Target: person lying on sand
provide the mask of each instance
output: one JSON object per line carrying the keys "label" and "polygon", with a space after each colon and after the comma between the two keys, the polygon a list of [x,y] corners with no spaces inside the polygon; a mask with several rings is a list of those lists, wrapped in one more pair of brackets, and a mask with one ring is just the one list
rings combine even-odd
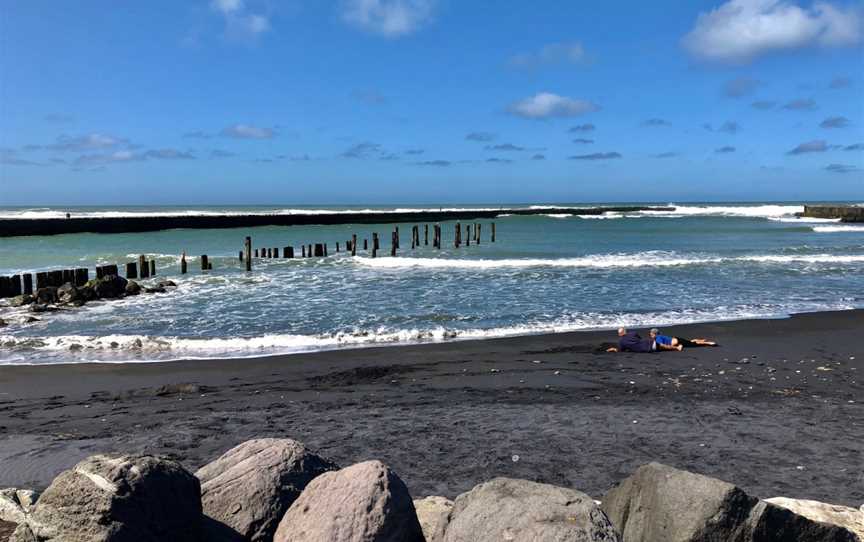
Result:
{"label": "person lying on sand", "polygon": [[606,352],[625,352],[648,353],[656,351],[656,342],[652,339],[644,339],[635,331],[628,331],[624,327],[618,329],[619,340],[617,348],[614,346],[607,348]]}
{"label": "person lying on sand", "polygon": [[698,338],[688,339],[659,334],[661,333],[657,328],[652,328],[649,333],[651,338],[655,343],[656,349],[661,350],[673,350],[680,351],[686,348],[712,346],[717,346],[717,342],[702,338]]}

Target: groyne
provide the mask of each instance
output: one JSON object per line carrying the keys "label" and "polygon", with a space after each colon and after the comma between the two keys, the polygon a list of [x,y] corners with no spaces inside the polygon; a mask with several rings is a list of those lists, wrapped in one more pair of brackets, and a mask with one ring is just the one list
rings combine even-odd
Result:
{"label": "groyne", "polygon": [[864,206],[838,205],[833,206],[829,205],[805,205],[804,210],[801,216],[810,218],[839,219],[843,222],[856,223],[864,223]]}
{"label": "groyne", "polygon": [[52,235],[76,233],[124,233],[147,232],[175,229],[219,229],[248,227],[358,224],[374,224],[492,219],[502,214],[517,215],[569,214],[578,215],[598,215],[609,212],[674,211],[674,207],[623,206],[619,207],[557,208],[524,208],[502,209],[389,212],[343,212],[304,214],[192,215],[160,216],[88,217],[30,219],[0,219],[0,237]]}

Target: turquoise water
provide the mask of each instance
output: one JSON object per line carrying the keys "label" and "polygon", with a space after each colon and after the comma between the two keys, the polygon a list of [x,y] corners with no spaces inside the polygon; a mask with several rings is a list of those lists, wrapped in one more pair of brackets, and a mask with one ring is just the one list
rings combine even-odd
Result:
{"label": "turquoise water", "polygon": [[[39,316],[39,322],[24,323],[29,313],[0,304],[0,316],[10,324],[0,330],[0,364],[105,361],[151,361],[183,358],[240,357],[358,346],[491,337],[533,333],[790,315],[799,312],[864,307],[864,226],[794,218],[800,204],[688,204],[668,213],[608,214],[599,218],[568,215],[497,217],[497,243],[491,244],[489,221],[483,221],[481,245],[453,248],[453,223],[441,223],[444,234],[442,251],[426,246],[410,250],[410,224],[399,224],[402,245],[396,258],[389,257],[391,224],[172,231],[132,234],[79,234],[48,237],[0,238],[0,274],[88,266],[133,261],[140,253],[156,259],[159,279],[170,278],[179,284],[175,291],[93,304]],[[357,208],[321,206],[315,209],[233,208],[134,208],[0,209],[0,217],[126,214],[229,212],[309,212]],[[256,247],[277,247],[328,242],[329,258],[256,260],[252,273],[246,273],[236,256],[248,234]],[[361,250],[355,258],[334,251],[354,234],[371,240],[371,232],[378,232],[383,247],[376,260]],[[210,273],[201,273],[196,257],[207,253],[214,266]],[[188,253],[190,274],[179,275],[179,254]],[[495,208],[499,205],[460,207]]]}

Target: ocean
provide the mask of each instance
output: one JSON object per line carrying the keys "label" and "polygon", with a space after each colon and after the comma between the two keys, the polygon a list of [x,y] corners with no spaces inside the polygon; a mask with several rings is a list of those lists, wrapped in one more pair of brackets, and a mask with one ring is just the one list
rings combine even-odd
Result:
{"label": "ocean", "polygon": [[[799,312],[864,308],[864,226],[794,217],[804,206],[793,203],[671,204],[674,212],[606,213],[597,217],[560,214],[508,217],[505,211],[496,218],[497,241],[491,244],[489,220],[483,220],[481,244],[453,248],[453,222],[442,222],[443,246],[438,251],[430,245],[410,249],[410,224],[400,223],[401,247],[396,258],[388,256],[392,224],[184,230],[129,234],[77,234],[42,237],[0,238],[0,275],[79,267],[123,263],[143,254],[156,259],[159,280],[171,279],[179,285],[165,294],[151,294],[114,301],[92,302],[80,308],[38,314],[39,321],[25,322],[30,313],[0,300],[0,317],[9,324],[0,329],[0,365],[83,362],[150,362],[176,359],[237,358],[341,348],[473,339],[592,329],[657,326],[694,322],[783,317]],[[0,217],[118,216],[196,214],[298,213],[441,209],[437,207],[336,206],[284,207],[253,206],[249,207],[160,207],[0,208]],[[309,259],[258,259],[248,274],[236,257],[248,234],[256,247],[282,247],[327,242],[329,257]],[[380,235],[382,248],[375,260],[362,250],[353,258],[343,250],[352,233],[371,241],[372,231]],[[202,274],[197,258],[207,253],[214,269]],[[501,209],[501,205],[447,205],[442,208]],[[179,275],[181,252],[186,251],[190,273]],[[556,204],[555,208],[594,204]],[[334,253],[338,241],[344,252]]]}

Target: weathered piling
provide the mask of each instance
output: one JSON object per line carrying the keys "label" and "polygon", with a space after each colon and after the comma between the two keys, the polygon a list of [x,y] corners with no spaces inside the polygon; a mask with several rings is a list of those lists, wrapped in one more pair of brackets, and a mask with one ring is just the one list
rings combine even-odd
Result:
{"label": "weathered piling", "polygon": [[[75,271],[71,269],[62,271],[62,281],[64,284],[67,283],[74,284],[75,280]],[[107,269],[109,266],[103,266],[103,269]],[[103,276],[111,273],[105,273],[103,270]]]}
{"label": "weathered piling", "polygon": [[13,297],[11,291],[12,293],[11,277],[0,276],[0,298],[4,298]]}
{"label": "weathered piling", "polygon": [[428,246],[429,242],[429,228],[428,224],[424,224],[424,246]]}
{"label": "weathered piling", "polygon": [[466,224],[465,229],[465,243],[466,247],[471,245],[471,228],[470,224]]}
{"label": "weathered piling", "polygon": [[313,255],[313,245],[310,243],[307,247],[307,255],[308,257],[312,257]]}
{"label": "weathered piling", "polygon": [[316,243],[314,246],[314,256],[317,257],[323,257],[324,255],[324,245],[320,243]]}
{"label": "weathered piling", "polygon": [[22,290],[21,275],[12,275],[11,280],[12,296],[18,296],[22,294]]}
{"label": "weathered piling", "polygon": [[336,253],[339,253],[340,251],[340,243],[336,241],[335,248]]}
{"label": "weathered piling", "polygon": [[293,259],[294,257],[294,248],[291,246],[287,246],[283,248],[283,258],[289,258]]}
{"label": "weathered piling", "polygon": [[252,241],[250,236],[246,236],[244,242],[245,269],[247,272],[252,270]]}
{"label": "weathered piling", "polygon": [[397,227],[396,226],[394,234],[395,242],[395,246],[398,250],[400,247],[400,241],[399,228]]}
{"label": "weathered piling", "polygon": [[202,271],[206,271],[210,269],[209,260],[207,255],[201,255],[200,260],[201,269]]}
{"label": "weathered piling", "polygon": [[458,221],[455,225],[454,234],[455,234],[454,239],[454,246],[455,248],[459,248],[461,244],[461,225]]}
{"label": "weathered piling", "polygon": [[[88,282],[89,278],[89,272],[88,268],[79,268],[75,270],[75,286],[83,286]],[[115,268],[116,271],[116,265]]]}
{"label": "weathered piling", "polygon": [[363,249],[364,251],[368,251],[368,238],[364,238],[363,243]]}
{"label": "weathered piling", "polygon": [[[181,274],[186,274],[187,272],[187,264],[186,255],[185,251],[181,254],[180,269]],[[247,257],[247,262],[249,261]]]}
{"label": "weathered piling", "polygon": [[138,261],[139,273],[140,278],[149,278],[149,266],[146,259],[145,255],[139,255]]}
{"label": "weathered piling", "polygon": [[63,272],[58,270],[59,271],[53,271],[49,273],[50,281],[50,286],[58,287],[63,285]]}
{"label": "weathered piling", "polygon": [[245,261],[244,260],[243,250],[239,250],[241,251],[238,251],[238,260],[241,262]]}
{"label": "weathered piling", "polygon": [[478,222],[475,226],[475,242],[478,246],[479,245],[481,240],[481,226],[483,226],[479,223]]}
{"label": "weathered piling", "polygon": [[496,223],[492,221],[491,226],[491,242],[495,244],[496,238]]}
{"label": "weathered piling", "polygon": [[352,257],[356,256],[356,252],[357,236],[356,234],[352,234],[351,245],[351,253]]}
{"label": "weathered piling", "polygon": [[257,248],[255,249],[254,250],[254,257],[257,258],[259,257],[259,249]]}
{"label": "weathered piling", "polygon": [[395,257],[398,246],[398,228],[392,232],[391,237],[391,257]]}
{"label": "weathered piling", "polygon": [[29,273],[25,273],[23,276],[23,293],[27,295],[33,295],[33,276]]}
{"label": "weathered piling", "polygon": [[48,286],[48,272],[36,272],[36,288],[37,290]]}
{"label": "weathered piling", "polygon": [[149,262],[150,266],[150,276],[156,276],[156,264],[155,259],[151,259]]}
{"label": "weathered piling", "polygon": [[137,270],[137,266],[136,262],[127,262],[125,265],[125,275],[127,279],[136,279],[138,276]]}
{"label": "weathered piling", "polygon": [[372,258],[376,258],[377,256],[377,251],[379,247],[378,233],[373,232],[372,235]]}

